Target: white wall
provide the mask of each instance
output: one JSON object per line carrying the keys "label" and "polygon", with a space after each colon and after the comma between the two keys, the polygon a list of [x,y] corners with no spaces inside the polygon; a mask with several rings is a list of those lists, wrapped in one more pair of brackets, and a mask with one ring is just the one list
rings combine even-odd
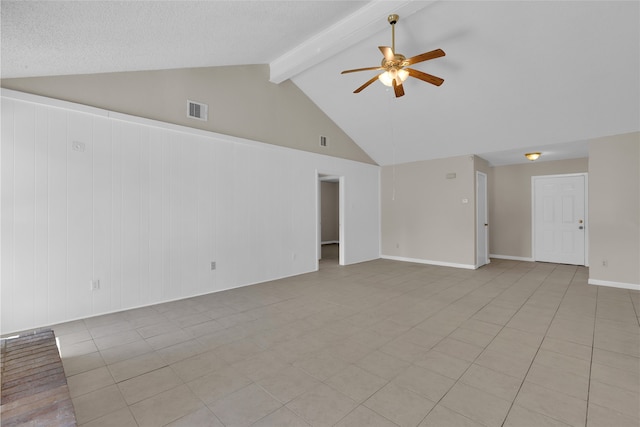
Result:
{"label": "white wall", "polygon": [[[379,167],[158,122],[11,91],[2,90],[1,199],[1,333],[6,333],[295,275],[316,270],[317,170],[345,176],[345,264],[379,258]],[[91,280],[100,280],[101,290],[91,291]],[[71,149],[74,142],[84,143],[84,152]],[[210,261],[217,261],[217,270],[210,271]]]}
{"label": "white wall", "polygon": [[532,207],[531,180],[534,176],[589,172],[588,158],[580,158],[553,161],[539,161],[522,164],[492,167],[489,177],[489,219],[490,249],[491,257],[533,261],[532,246]]}
{"label": "white wall", "polygon": [[[460,156],[449,158],[414,162],[382,167],[381,174],[382,247],[381,252],[384,258],[471,269],[475,268],[476,235],[475,230],[475,156]],[[456,173],[455,178],[447,179],[448,173]]]}
{"label": "white wall", "polygon": [[[376,164],[365,152],[290,80],[277,84],[269,82],[269,64],[139,71],[74,75],[44,76],[0,80],[3,88],[86,105],[117,112],[258,141],[372,164]],[[188,99],[208,104],[209,121],[201,121],[188,118],[185,110]],[[326,136],[328,143],[325,147],[319,145],[319,135]]]}

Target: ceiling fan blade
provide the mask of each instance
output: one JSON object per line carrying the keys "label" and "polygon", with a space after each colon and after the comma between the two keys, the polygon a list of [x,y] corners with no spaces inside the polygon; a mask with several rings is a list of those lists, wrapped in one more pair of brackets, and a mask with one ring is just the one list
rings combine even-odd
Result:
{"label": "ceiling fan blade", "polygon": [[404,95],[403,85],[401,84],[398,85],[395,79],[394,80],[393,78],[392,83],[396,97],[400,97]]}
{"label": "ceiling fan blade", "polygon": [[394,59],[395,57],[394,53],[392,49],[392,48],[385,46],[379,46],[380,51],[381,51],[385,58],[385,59],[389,61]]}
{"label": "ceiling fan blade", "polygon": [[358,93],[360,92],[378,79],[378,76],[375,76],[369,80],[364,84],[355,90],[354,93]]}
{"label": "ceiling fan blade", "polygon": [[445,52],[441,49],[437,49],[432,51],[423,53],[412,57],[406,60],[407,65],[410,65],[421,62],[440,57],[445,56]]}
{"label": "ceiling fan blade", "polygon": [[364,71],[373,70],[380,70],[384,68],[378,67],[367,67],[365,68],[353,69],[342,71],[341,74]]}
{"label": "ceiling fan blade", "polygon": [[411,76],[432,84],[438,86],[440,86],[444,81],[444,79],[435,76],[416,70],[408,68],[404,68],[409,74]]}

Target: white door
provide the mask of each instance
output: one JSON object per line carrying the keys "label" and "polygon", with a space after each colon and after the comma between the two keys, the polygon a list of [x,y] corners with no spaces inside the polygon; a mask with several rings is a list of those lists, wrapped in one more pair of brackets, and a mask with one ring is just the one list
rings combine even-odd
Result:
{"label": "white door", "polygon": [[476,197],[477,209],[476,216],[477,244],[476,255],[477,253],[476,268],[489,263],[488,242],[488,224],[487,201],[487,175],[481,172],[476,172]]}
{"label": "white door", "polygon": [[533,232],[534,260],[539,261],[579,265],[585,265],[585,232],[586,227],[585,214],[586,210],[585,205],[586,174],[578,175],[532,177],[534,194],[533,207]]}

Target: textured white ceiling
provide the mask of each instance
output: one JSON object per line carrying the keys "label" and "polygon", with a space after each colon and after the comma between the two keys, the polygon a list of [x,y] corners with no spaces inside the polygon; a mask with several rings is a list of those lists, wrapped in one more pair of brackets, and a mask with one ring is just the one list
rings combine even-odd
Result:
{"label": "textured white ceiling", "polygon": [[[282,76],[288,76],[380,165],[478,153],[495,165],[523,162],[522,152],[543,146],[544,160],[585,156],[585,141],[597,137],[640,130],[640,3],[636,1],[352,1],[68,1],[2,1],[1,73],[3,78],[51,75],[267,63]],[[440,88],[410,78],[405,84],[406,96],[396,99],[390,90],[377,82],[358,95],[351,92],[375,74],[368,72],[340,75],[340,70],[378,65],[382,56],[376,46],[390,44],[390,29],[385,16],[395,8],[402,14],[396,29],[396,51],[410,56],[440,47],[448,55],[413,67],[446,79]]]}
{"label": "textured white ceiling", "polygon": [[[374,75],[374,71],[339,75],[340,70],[377,65],[381,56],[376,46],[390,44],[390,28],[383,20],[379,33],[293,78],[297,85],[381,165],[470,154],[481,154],[492,163],[504,163],[503,152],[522,149],[522,153],[513,156],[512,163],[521,161],[525,149],[586,140],[597,137],[640,130],[640,2],[546,1],[487,2],[483,1],[463,2],[434,2],[396,25],[396,50],[409,56],[440,47],[447,53],[445,57],[418,64],[413,68],[445,78],[444,85],[437,87],[411,78],[404,84],[406,95],[400,98],[393,97],[393,90],[376,82],[359,94],[350,93]],[[586,152],[579,142],[574,153],[565,146],[561,153],[550,150],[541,160],[577,157]]]}
{"label": "textured white ceiling", "polygon": [[268,63],[341,18],[366,4],[362,1],[8,1],[2,0],[2,78],[180,68]]}

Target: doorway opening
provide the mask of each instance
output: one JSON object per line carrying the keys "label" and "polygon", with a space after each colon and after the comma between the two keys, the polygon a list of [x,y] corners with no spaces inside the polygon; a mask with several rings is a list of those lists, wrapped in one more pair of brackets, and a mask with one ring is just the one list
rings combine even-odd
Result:
{"label": "doorway opening", "polygon": [[318,268],[328,266],[344,265],[344,252],[342,224],[343,212],[342,208],[343,190],[343,177],[333,175],[319,174],[318,175],[318,215],[317,250]]}

